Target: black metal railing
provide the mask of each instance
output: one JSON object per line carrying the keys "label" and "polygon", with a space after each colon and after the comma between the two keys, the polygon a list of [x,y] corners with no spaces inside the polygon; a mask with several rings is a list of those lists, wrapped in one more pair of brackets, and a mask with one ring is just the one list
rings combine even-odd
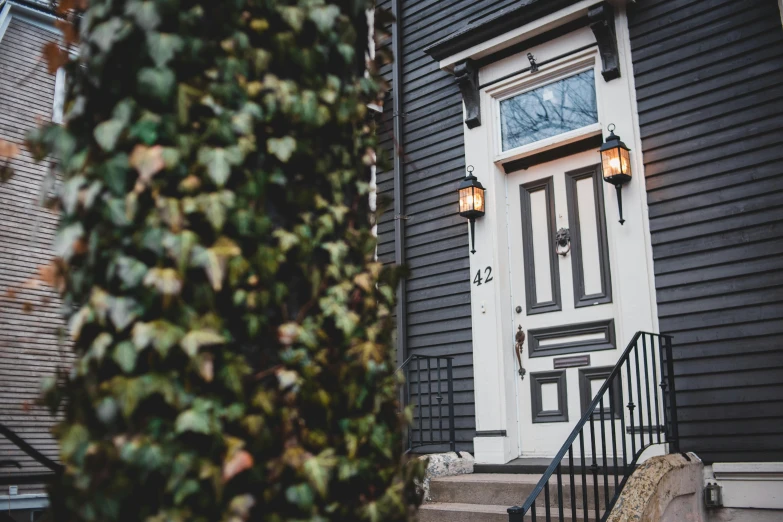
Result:
{"label": "black metal railing", "polygon": [[[45,483],[52,479],[63,470],[63,466],[47,457],[24,440],[15,432],[0,422],[0,435],[6,438],[23,452],[35,460],[49,470],[48,472],[18,472],[6,473],[0,472],[0,485],[36,484]],[[15,460],[10,459],[0,461],[0,467],[22,469],[22,464]]]}
{"label": "black metal railing", "polygon": [[453,379],[453,357],[411,355],[398,369],[404,373],[405,381],[402,391],[404,406],[413,406],[413,423],[409,425],[406,447],[408,452],[423,446],[448,445],[450,451],[456,451],[456,446]]}
{"label": "black metal railing", "polygon": [[672,337],[638,331],[632,340],[534,489],[523,504],[508,509],[509,522],[568,520],[574,521],[580,518],[585,522],[606,520],[643,451],[652,445],[668,443],[670,453],[679,452],[679,442],[672,351]]}

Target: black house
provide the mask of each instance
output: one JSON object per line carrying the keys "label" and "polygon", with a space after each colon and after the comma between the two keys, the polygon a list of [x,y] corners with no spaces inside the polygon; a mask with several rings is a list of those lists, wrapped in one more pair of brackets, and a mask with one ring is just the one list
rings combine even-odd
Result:
{"label": "black house", "polygon": [[[398,60],[386,71],[394,86],[383,112],[383,133],[395,168],[378,174],[378,190],[395,204],[381,219],[379,255],[387,263],[407,264],[411,273],[400,289],[397,313],[399,359],[408,370],[410,402],[420,402],[422,430],[413,429],[412,446],[424,454],[445,450],[431,396],[417,394],[428,374],[425,357],[452,357],[456,448],[474,453],[478,466],[554,456],[631,342],[630,368],[650,369],[661,364],[671,343],[679,450],[695,452],[706,464],[783,463],[783,137],[783,31],[778,0],[417,0],[387,0],[381,4],[398,18],[391,44]],[[606,403],[604,409],[625,409],[623,441],[663,430],[656,418],[638,420],[632,431],[628,409]],[[614,401],[629,402],[628,392],[659,399],[622,368]],[[459,193],[469,173],[485,191]],[[654,403],[650,410],[671,415],[672,403]],[[598,153],[619,136],[626,148]],[[459,212],[477,207],[470,220]],[[517,351],[520,330],[526,338]]]}

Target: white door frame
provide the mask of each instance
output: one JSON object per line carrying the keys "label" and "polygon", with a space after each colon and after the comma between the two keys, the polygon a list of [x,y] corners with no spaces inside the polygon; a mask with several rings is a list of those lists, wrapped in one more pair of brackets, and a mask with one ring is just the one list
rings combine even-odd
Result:
{"label": "white door frame", "polygon": [[[493,136],[496,129],[495,104],[484,88],[481,94],[481,125],[471,130],[464,125],[466,164],[475,166],[474,173],[486,188],[486,215],[477,221],[475,227],[475,254],[470,255],[470,278],[491,268],[494,281],[479,286],[471,283],[474,382],[477,432],[474,444],[476,463],[504,464],[520,455],[517,392],[520,381],[513,351],[515,315],[511,298],[506,176],[499,164]],[[612,188],[604,183],[611,264],[613,268],[613,302],[618,313],[616,323],[619,351],[637,330],[656,331],[658,324],[646,193],[626,15],[623,7],[616,9],[615,24],[622,77],[607,83],[598,74],[599,121],[604,130],[609,123],[615,123],[618,132],[631,149],[633,180],[623,188],[624,227],[618,223],[616,194]],[[593,34],[586,28],[528,50],[540,61],[562,55],[563,48],[576,49]],[[479,71],[479,83],[483,84],[524,68],[519,54],[491,64]],[[576,59],[572,56],[541,68],[541,76],[566,61]],[[497,91],[506,83],[493,85],[492,90]],[[520,39],[516,30],[512,38]],[[482,52],[481,46],[477,46],[476,53]],[[514,77],[505,83],[517,81]]]}

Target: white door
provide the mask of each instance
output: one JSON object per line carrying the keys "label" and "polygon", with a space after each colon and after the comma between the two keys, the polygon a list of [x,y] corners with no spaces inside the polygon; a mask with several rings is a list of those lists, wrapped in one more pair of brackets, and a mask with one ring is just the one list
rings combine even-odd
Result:
{"label": "white door", "polygon": [[617,339],[612,294],[612,281],[603,187],[597,151],[590,150],[507,174],[507,186],[512,302],[515,315],[515,330],[522,328],[526,335],[522,356],[522,365],[526,372],[518,387],[521,454],[525,456],[552,456],[557,452],[621,353],[623,348]]}

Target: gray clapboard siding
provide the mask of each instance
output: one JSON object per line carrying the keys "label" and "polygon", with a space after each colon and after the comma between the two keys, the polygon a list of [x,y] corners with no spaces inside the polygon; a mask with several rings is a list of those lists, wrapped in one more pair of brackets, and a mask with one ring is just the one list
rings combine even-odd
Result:
{"label": "gray clapboard siding", "polygon": [[[400,91],[404,107],[402,152],[403,156],[405,213],[409,218],[405,224],[405,262],[411,272],[406,282],[407,296],[407,354],[454,355],[455,375],[456,429],[459,449],[472,451],[472,439],[475,433],[475,415],[472,361],[472,337],[470,311],[470,283],[467,222],[457,215],[457,184],[465,172],[461,96],[452,76],[440,70],[432,58],[424,54],[423,49],[467,24],[513,4],[514,0],[479,2],[472,0],[404,0],[402,4],[401,26],[403,55],[395,58],[402,67],[403,84]],[[393,263],[395,251],[393,210],[389,210],[379,221],[379,258],[386,263]],[[393,172],[380,172],[378,176],[379,193],[393,199]],[[383,136],[392,134],[393,125],[391,96],[385,105]],[[431,452],[446,448],[428,447],[421,450]],[[388,139],[383,143],[391,151],[392,144]]]}
{"label": "gray clapboard siding", "polygon": [[682,451],[694,451],[707,462],[783,460],[783,256],[783,148],[779,145],[783,139],[783,34],[777,0],[682,0],[676,1],[642,0],[628,11],[644,158],[661,332],[674,335]]}
{"label": "gray clapboard siding", "polygon": [[[62,325],[56,294],[44,286],[31,285],[39,266],[51,261],[57,216],[39,205],[41,184],[48,165],[34,163],[22,144],[27,132],[36,126],[38,119],[49,120],[52,115],[55,81],[40,58],[42,46],[56,35],[14,17],[0,44],[0,139],[20,144],[21,154],[11,162],[16,177],[0,187],[0,421],[50,458],[57,459],[58,449],[50,433],[54,420],[45,409],[33,404],[40,393],[41,379],[54,373],[55,369],[69,366],[71,357],[66,347],[60,347],[57,331]],[[22,464],[22,469],[4,468],[3,473],[37,473],[48,471],[5,439],[0,436],[0,459],[16,460]],[[43,487],[34,485],[20,486],[20,493],[40,492]],[[33,310],[28,312],[23,307],[24,303],[32,304]]]}

